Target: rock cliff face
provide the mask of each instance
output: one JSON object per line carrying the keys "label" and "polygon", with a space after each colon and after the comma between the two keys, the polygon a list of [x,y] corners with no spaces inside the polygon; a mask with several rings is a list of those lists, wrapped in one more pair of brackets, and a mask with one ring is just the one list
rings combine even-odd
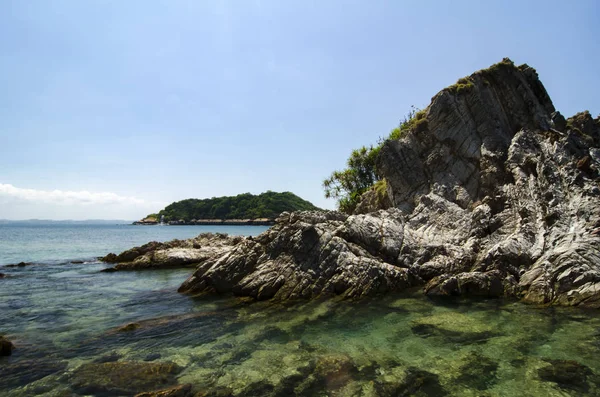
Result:
{"label": "rock cliff face", "polygon": [[[600,307],[600,120],[584,111],[567,120],[556,111],[535,70],[526,65],[516,66],[507,59],[487,69],[479,71],[438,93],[414,128],[398,140],[385,142],[377,162],[387,182],[388,203],[392,208],[349,216],[335,212],[310,212],[284,213],[271,229],[254,239],[243,239],[226,252],[207,258],[181,287],[179,291],[194,293],[230,293],[262,299],[294,299],[329,294],[357,297],[422,286],[429,295],[465,295],[517,297],[535,303]],[[372,209],[372,203],[361,207]]]}

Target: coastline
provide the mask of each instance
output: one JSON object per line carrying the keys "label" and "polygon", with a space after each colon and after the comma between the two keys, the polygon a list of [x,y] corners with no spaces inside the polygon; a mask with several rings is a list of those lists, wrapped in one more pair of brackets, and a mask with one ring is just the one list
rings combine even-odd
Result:
{"label": "coastline", "polygon": [[185,226],[208,225],[220,225],[243,226],[271,226],[275,224],[275,220],[265,218],[263,219],[206,219],[186,221],[185,220],[171,221],[163,223],[152,221],[146,221],[142,220],[133,222],[132,225],[153,226],[161,225],[168,226]]}

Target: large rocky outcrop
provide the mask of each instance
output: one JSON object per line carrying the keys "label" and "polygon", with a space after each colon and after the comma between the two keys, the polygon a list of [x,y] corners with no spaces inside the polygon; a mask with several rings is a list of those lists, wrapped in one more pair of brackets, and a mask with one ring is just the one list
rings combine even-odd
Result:
{"label": "large rocky outcrop", "polygon": [[[326,294],[356,297],[422,286],[428,295],[510,296],[536,303],[600,307],[600,120],[585,112],[566,119],[556,111],[535,70],[526,65],[516,66],[506,59],[492,67],[475,73],[438,93],[410,131],[398,140],[387,141],[379,152],[378,167],[387,181],[388,209],[350,216],[335,212],[310,212],[284,213],[272,228],[257,238],[241,240],[223,254],[207,258],[179,290],[194,293],[230,293],[262,299],[306,298]],[[375,210],[371,199],[360,211]]]}

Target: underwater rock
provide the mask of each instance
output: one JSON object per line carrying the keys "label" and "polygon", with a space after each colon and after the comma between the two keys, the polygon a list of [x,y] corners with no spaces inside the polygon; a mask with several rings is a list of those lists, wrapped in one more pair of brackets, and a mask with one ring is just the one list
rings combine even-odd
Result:
{"label": "underwater rock", "polygon": [[455,381],[472,389],[483,390],[490,388],[491,385],[496,382],[496,371],[498,368],[498,363],[487,357],[476,352],[472,352],[462,361],[464,361],[458,369],[459,374],[455,379]]}
{"label": "underwater rock", "polygon": [[67,366],[67,362],[48,359],[40,359],[38,360],[24,360],[15,362],[3,363],[0,366],[0,390],[2,390],[21,385],[27,384],[64,370]]}
{"label": "underwater rock", "polygon": [[141,324],[137,323],[129,323],[125,325],[118,328],[117,331],[118,332],[126,332],[133,331],[139,328]]}
{"label": "underwater rock", "polygon": [[86,363],[82,365],[73,371],[70,381],[72,389],[79,394],[91,394],[99,396],[130,395],[147,391],[160,389],[177,383],[175,376],[181,369],[174,363],[133,362]]}
{"label": "underwater rock", "polygon": [[14,346],[11,341],[0,335],[0,356],[10,356],[12,353],[13,348],[14,350]]}
{"label": "underwater rock", "polygon": [[195,397],[233,397],[233,391],[231,388],[227,387],[220,386],[207,390],[201,391],[195,394]]}
{"label": "underwater rock", "polygon": [[122,355],[116,352],[112,352],[110,353],[102,356],[98,358],[93,361],[95,363],[100,363],[115,362],[121,359]]}
{"label": "underwater rock", "polygon": [[348,355],[334,354],[319,356],[316,361],[315,368],[313,374],[324,386],[325,390],[337,390],[349,383],[359,372],[353,360]]}
{"label": "underwater rock", "polygon": [[134,396],[136,397],[188,397],[192,396],[192,384],[185,384],[166,389],[156,391],[139,393]]}
{"label": "underwater rock", "polygon": [[544,381],[556,383],[559,388],[569,390],[573,390],[581,392],[586,392],[589,390],[588,377],[592,377],[593,373],[590,368],[575,361],[571,360],[545,360],[550,364],[537,370],[538,371],[538,377]]}
{"label": "underwater rock", "polygon": [[374,384],[377,395],[381,397],[412,396],[433,397],[440,396],[444,396],[448,394],[446,390],[440,385],[439,378],[436,374],[414,367],[410,367],[405,371],[403,379],[396,381],[376,380]]}
{"label": "underwater rock", "polygon": [[154,361],[161,358],[163,356],[159,353],[151,353],[147,355],[144,357],[144,361]]}
{"label": "underwater rock", "polygon": [[414,334],[425,338],[430,337],[440,337],[452,343],[463,344],[474,344],[485,343],[489,339],[496,335],[491,327],[464,314],[452,312],[447,312],[420,318],[416,320],[412,321],[411,329]]}

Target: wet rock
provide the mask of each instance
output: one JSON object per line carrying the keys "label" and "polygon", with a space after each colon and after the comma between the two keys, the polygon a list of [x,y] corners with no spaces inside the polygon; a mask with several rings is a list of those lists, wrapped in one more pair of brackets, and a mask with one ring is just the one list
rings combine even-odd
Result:
{"label": "wet rock", "polygon": [[541,380],[555,383],[560,388],[568,390],[573,390],[581,392],[586,392],[589,390],[588,377],[592,377],[593,373],[590,368],[575,361],[571,360],[545,360],[550,364],[546,366],[538,369],[538,376]]}
{"label": "wet rock", "polygon": [[136,330],[140,327],[140,324],[138,323],[129,323],[125,325],[118,328],[117,331],[120,332],[128,332]]}
{"label": "wet rock", "polygon": [[0,356],[9,356],[11,355],[14,348],[14,346],[11,341],[10,341],[3,336],[0,336]]}
{"label": "wet rock", "polygon": [[389,381],[381,380],[375,381],[374,386],[378,396],[384,397],[401,396],[431,396],[429,397],[449,395],[439,382],[439,377],[435,374],[414,367],[410,367],[405,371],[404,378],[399,381]]}
{"label": "wet rock", "polygon": [[161,354],[157,353],[151,353],[145,356],[144,361],[153,361],[161,358]]}
{"label": "wet rock", "polygon": [[86,263],[82,260],[74,260],[69,263],[73,264],[82,264]]}
{"label": "wet rock", "polygon": [[170,388],[156,391],[139,393],[134,396],[136,397],[192,397],[192,384],[185,384],[183,385],[177,386]]}
{"label": "wet rock", "polygon": [[7,276],[3,273],[0,273],[0,279],[4,278]]}
{"label": "wet rock", "polygon": [[63,371],[67,366],[67,362],[49,359],[42,359],[38,360],[25,360],[0,364],[0,390],[4,390],[13,387],[28,384],[56,373]]}
{"label": "wet rock", "polygon": [[91,394],[99,396],[130,395],[150,390],[155,390],[176,384],[176,374],[180,372],[180,368],[174,363],[123,362],[109,362],[107,363],[92,363],[84,364],[73,371],[70,381],[72,389],[79,394]]}
{"label": "wet rock", "polygon": [[119,360],[119,359],[123,356],[116,352],[112,352],[110,353],[102,356],[98,358],[93,361],[95,363],[102,363],[115,362]]}
{"label": "wet rock", "polygon": [[109,273],[116,272],[117,270],[117,269],[113,267],[110,267],[100,270],[100,272]]}
{"label": "wet rock", "polygon": [[34,263],[26,262],[20,262],[16,264],[10,264],[4,266],[6,267],[22,267],[34,265]]}

